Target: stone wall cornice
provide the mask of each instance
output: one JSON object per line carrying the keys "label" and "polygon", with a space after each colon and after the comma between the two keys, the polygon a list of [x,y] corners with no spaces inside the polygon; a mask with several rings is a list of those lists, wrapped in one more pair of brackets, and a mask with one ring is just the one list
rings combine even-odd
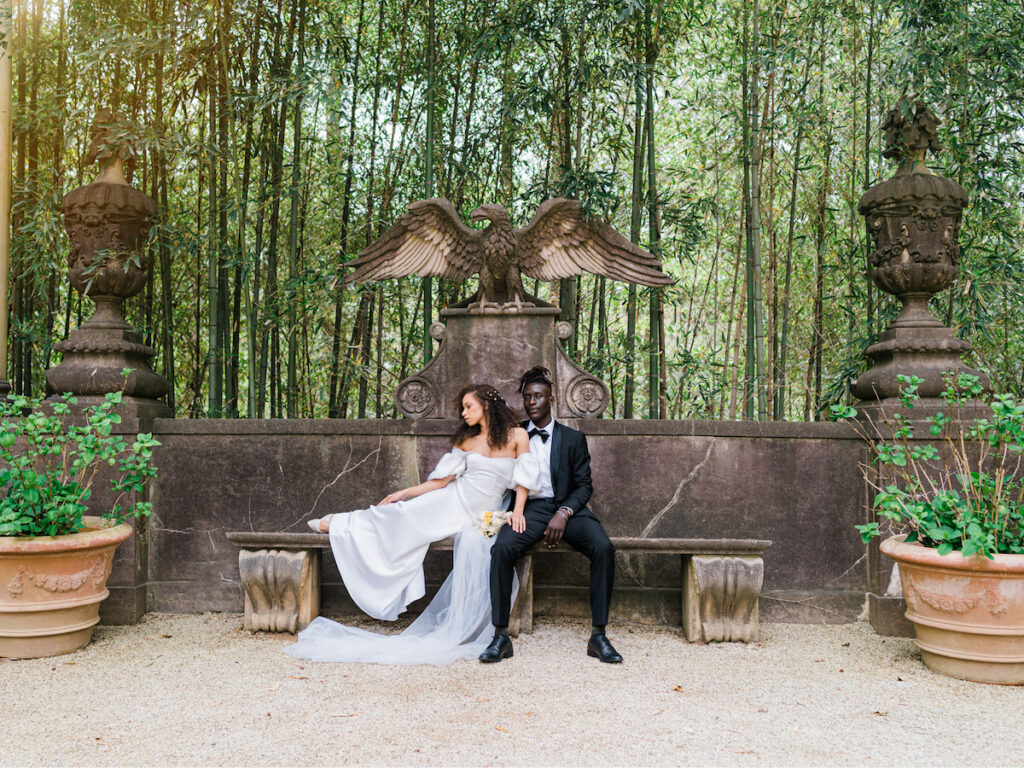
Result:
{"label": "stone wall cornice", "polygon": [[[454,432],[456,421],[449,420],[356,419],[154,419],[153,426],[154,435],[202,435],[206,436],[259,435],[271,436],[282,435],[364,435],[430,437],[447,437]],[[849,424],[829,422],[776,422],[591,419],[587,420],[563,420],[566,424],[581,429],[590,436],[655,437],[710,437],[829,440],[836,439],[862,439]]]}

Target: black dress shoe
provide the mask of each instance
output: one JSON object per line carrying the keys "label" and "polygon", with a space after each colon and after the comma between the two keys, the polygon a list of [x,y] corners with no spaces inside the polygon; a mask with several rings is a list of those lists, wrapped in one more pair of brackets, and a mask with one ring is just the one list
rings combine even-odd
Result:
{"label": "black dress shoe", "polygon": [[479,657],[479,660],[484,663],[495,663],[513,656],[513,648],[511,640],[509,636],[505,634],[497,633],[490,644]]}
{"label": "black dress shoe", "polygon": [[623,657],[617,652],[604,634],[592,635],[588,643],[587,650],[588,656],[599,658],[601,662],[610,663],[622,663]]}

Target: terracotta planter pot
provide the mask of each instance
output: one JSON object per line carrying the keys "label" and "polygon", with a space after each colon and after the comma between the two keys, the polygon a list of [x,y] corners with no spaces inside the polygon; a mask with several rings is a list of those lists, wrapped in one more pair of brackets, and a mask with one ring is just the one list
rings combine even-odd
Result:
{"label": "terracotta planter pot", "polygon": [[942,556],[935,549],[904,541],[905,535],[883,541],[881,551],[897,561],[907,606],[906,616],[915,626],[917,644],[928,667],[942,674],[972,681],[1003,684],[1024,684],[1024,555],[998,554],[991,560],[981,556],[963,557],[958,551]]}
{"label": "terracotta planter pot", "polygon": [[85,517],[87,528],[79,533],[52,537],[0,537],[0,658],[34,658],[68,653],[89,643],[95,625],[99,620],[99,604],[109,595],[106,585],[117,545],[131,536],[132,528],[126,524],[113,525],[99,517]]}

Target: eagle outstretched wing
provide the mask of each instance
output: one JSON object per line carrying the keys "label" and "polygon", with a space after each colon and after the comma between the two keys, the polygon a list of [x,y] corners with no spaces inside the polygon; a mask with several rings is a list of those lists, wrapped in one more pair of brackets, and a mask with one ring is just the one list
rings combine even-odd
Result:
{"label": "eagle outstretched wing", "polygon": [[480,232],[471,229],[462,222],[454,206],[447,199],[429,199],[413,202],[391,228],[346,266],[353,269],[345,279],[345,283],[382,280],[417,274],[422,277],[436,276],[454,280],[464,280],[481,270],[483,249]]}
{"label": "eagle outstretched wing", "polygon": [[533,278],[547,281],[579,275],[583,271],[622,281],[649,286],[662,286],[672,284],[673,280],[660,269],[661,262],[651,254],[635,245],[603,222],[596,219],[588,219],[576,200],[556,198],[543,202],[527,226],[517,231],[518,265],[523,272]]}

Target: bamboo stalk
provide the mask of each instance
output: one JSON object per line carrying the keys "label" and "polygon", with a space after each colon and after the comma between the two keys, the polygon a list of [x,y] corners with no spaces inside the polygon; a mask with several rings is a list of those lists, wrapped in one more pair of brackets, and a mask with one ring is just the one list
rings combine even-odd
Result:
{"label": "bamboo stalk", "polygon": [[[429,0],[428,6],[427,53],[426,133],[424,155],[424,172],[425,196],[431,199],[434,195],[434,185],[433,162],[435,135],[436,70],[435,9],[434,0]],[[422,278],[423,301],[422,332],[423,360],[425,364],[431,361],[433,353],[432,340],[429,331],[432,321],[433,287],[431,277]]]}
{"label": "bamboo stalk", "polygon": [[12,8],[10,0],[4,0],[0,5],[0,20],[3,42],[0,52],[0,397],[9,389],[7,377],[8,313],[8,301],[10,258],[10,226],[12,170],[11,76],[11,62],[9,53]]}

